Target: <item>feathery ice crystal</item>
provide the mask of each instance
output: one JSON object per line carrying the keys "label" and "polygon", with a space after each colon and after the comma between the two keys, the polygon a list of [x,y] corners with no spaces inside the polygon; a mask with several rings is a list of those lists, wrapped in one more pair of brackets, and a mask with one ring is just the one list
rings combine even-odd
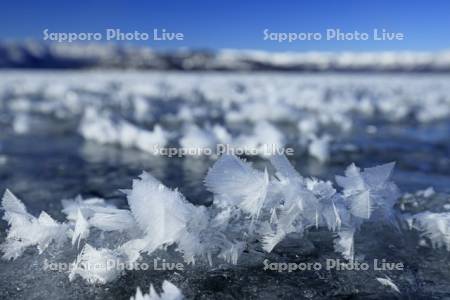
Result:
{"label": "feathery ice crystal", "polygon": [[[125,190],[130,210],[116,208],[100,198],[62,200],[63,210],[67,217],[67,222],[58,223],[43,211],[37,219],[28,213],[23,203],[7,189],[2,200],[2,208],[5,212],[4,218],[10,226],[6,240],[1,246],[4,259],[16,259],[28,247],[37,246],[40,254],[51,244],[56,248],[64,246],[69,241],[78,248],[82,246],[69,275],[70,279],[80,276],[91,283],[106,283],[120,276],[123,271],[105,267],[110,258],[129,266],[143,258],[143,254],[151,255],[157,250],[167,250],[170,245],[181,254],[185,262],[193,264],[200,259],[214,265],[217,258],[236,265],[244,249],[250,252],[260,248],[270,253],[289,233],[303,234],[307,229],[320,227],[335,233],[334,249],[347,259],[352,260],[354,256],[354,237],[363,221],[368,220],[379,222],[392,223],[394,219],[394,205],[399,194],[395,184],[389,180],[395,164],[391,163],[362,170],[351,164],[343,176],[337,176],[336,181],[342,190],[337,190],[331,182],[301,176],[283,155],[270,156],[270,161],[276,172],[272,177],[267,170],[261,171],[253,168],[251,164],[231,155],[223,155],[208,172],[204,184],[214,197],[213,204],[209,207],[192,205],[178,190],[170,190],[146,171],[133,181],[131,189]],[[449,220],[448,215],[435,218],[435,214],[425,213],[414,217],[415,223],[436,246],[449,245]],[[116,232],[120,238],[114,243],[109,243],[97,248],[90,244],[90,234]],[[105,266],[93,269],[86,268],[89,264]],[[137,299],[147,299],[138,292]]]}
{"label": "feathery ice crystal", "polygon": [[414,215],[409,218],[409,222],[411,227],[420,231],[422,236],[428,239],[431,243],[434,248],[438,248],[443,247],[450,251],[450,212],[435,213],[427,211],[420,213]]}
{"label": "feathery ice crystal", "polygon": [[158,295],[153,286],[154,285],[150,285],[149,294],[143,294],[140,288],[138,286],[135,297],[131,297],[130,300],[181,300],[184,298],[181,292],[175,285],[168,281],[164,281],[162,287],[163,292],[162,293]]}

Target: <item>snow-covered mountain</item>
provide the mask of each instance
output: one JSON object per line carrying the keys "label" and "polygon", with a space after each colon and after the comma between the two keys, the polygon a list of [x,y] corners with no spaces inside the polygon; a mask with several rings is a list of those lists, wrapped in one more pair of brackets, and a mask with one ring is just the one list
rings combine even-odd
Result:
{"label": "snow-covered mountain", "polygon": [[247,50],[221,50],[216,52],[199,50],[180,50],[169,52],[156,51],[146,47],[108,45],[102,44],[47,44],[36,42],[24,42],[20,43],[6,42],[0,42],[0,68],[101,68],[175,70],[276,70],[299,71],[348,71],[407,72],[411,71],[422,72],[450,72],[450,51],[432,52],[344,52],[337,53],[327,52],[270,52]]}

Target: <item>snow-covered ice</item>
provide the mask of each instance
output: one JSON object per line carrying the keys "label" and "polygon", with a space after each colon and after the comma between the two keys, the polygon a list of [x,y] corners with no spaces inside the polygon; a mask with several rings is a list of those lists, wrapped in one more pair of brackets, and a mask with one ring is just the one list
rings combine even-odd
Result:
{"label": "snow-covered ice", "polygon": [[[300,74],[274,73],[243,74],[223,73],[103,72],[99,71],[59,72],[11,72],[0,72],[0,187],[4,195],[0,236],[2,254],[6,260],[0,261],[3,298],[30,298],[34,293],[44,297],[78,298],[129,298],[136,295],[136,287],[142,287],[142,298],[152,283],[158,297],[163,295],[162,284],[165,279],[171,282],[188,298],[198,297],[269,298],[279,292],[281,296],[349,297],[355,294],[379,297],[397,293],[386,277],[407,297],[445,296],[450,293],[444,262],[448,254],[448,226],[449,184],[448,133],[450,82],[447,75]],[[265,259],[275,262],[325,262],[328,258],[359,262],[379,258],[403,262],[406,266],[403,272],[271,272],[263,269]],[[172,158],[154,154],[155,147],[214,147],[221,143],[236,147],[256,148],[258,154],[238,157],[231,154]],[[144,271],[133,268],[136,263],[150,262],[157,257],[185,265],[182,271]],[[293,155],[271,155],[263,151],[268,144],[295,149]],[[42,271],[45,262],[68,263],[73,267],[63,272]],[[100,267],[109,259],[131,267],[123,272]],[[96,270],[85,269],[89,264],[99,264]]]}

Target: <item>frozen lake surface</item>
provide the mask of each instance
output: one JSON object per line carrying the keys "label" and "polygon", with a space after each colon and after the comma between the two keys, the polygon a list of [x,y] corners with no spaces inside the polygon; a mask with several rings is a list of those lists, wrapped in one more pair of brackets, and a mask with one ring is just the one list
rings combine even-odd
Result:
{"label": "frozen lake surface", "polygon": [[[211,205],[213,195],[202,185],[206,173],[216,160],[216,156],[167,157],[153,154],[155,147],[214,148],[218,144],[230,144],[236,147],[260,148],[265,143],[293,148],[295,154],[287,157],[302,175],[333,181],[353,162],[360,167],[370,167],[396,161],[392,179],[402,191],[396,207],[399,214],[448,211],[450,201],[450,75],[378,74],[212,73],[86,71],[69,72],[1,71],[0,79],[0,193],[8,188],[22,200],[31,214],[37,216],[43,210],[59,221],[64,221],[61,200],[78,196],[102,198],[120,208],[129,208],[125,196],[118,190],[131,188],[131,181],[145,170],[171,188],[177,188],[195,205]],[[264,259],[274,262],[324,262],[328,259],[342,259],[333,249],[329,231],[311,230],[302,238],[293,236],[286,239],[270,253],[243,253],[237,265],[222,263],[211,267],[203,263],[187,267],[182,271],[130,271],[118,279],[103,285],[89,283],[78,277],[70,283],[66,272],[42,270],[46,260],[72,261],[77,252],[76,247],[65,247],[62,252],[47,251],[39,256],[35,248],[30,248],[14,261],[0,260],[0,299],[111,299],[128,299],[139,286],[146,291],[151,282],[159,288],[163,280],[169,280],[181,289],[185,297],[203,299],[261,299],[296,298],[317,299],[350,297],[369,299],[404,297],[437,299],[450,296],[450,254],[443,248],[434,249],[417,232],[367,222],[355,240],[355,252],[360,260],[370,262],[376,259],[404,263],[404,271],[354,271],[318,270],[287,272],[264,270]],[[267,167],[270,174],[274,172],[263,154],[245,157],[261,170]],[[375,280],[386,275],[398,286],[401,294]],[[0,221],[0,241],[6,239],[8,224]],[[173,261],[178,257],[162,251],[154,255]],[[433,187],[435,193],[416,192]]]}

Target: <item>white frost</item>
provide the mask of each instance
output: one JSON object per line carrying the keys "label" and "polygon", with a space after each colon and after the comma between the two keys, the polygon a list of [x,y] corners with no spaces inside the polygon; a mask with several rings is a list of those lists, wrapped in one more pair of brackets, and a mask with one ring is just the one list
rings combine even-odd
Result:
{"label": "white frost", "polygon": [[37,218],[29,214],[21,201],[7,189],[2,199],[2,208],[5,212],[3,219],[7,221],[10,226],[6,240],[0,247],[0,250],[4,253],[2,259],[15,259],[21,255],[25,249],[32,246],[36,246],[41,254],[52,242],[56,247],[60,247],[68,238],[66,225],[59,223],[50,217],[47,213],[43,212]]}
{"label": "white frost", "polygon": [[130,298],[130,300],[181,300],[184,298],[181,292],[175,285],[170,282],[165,280],[163,283],[162,288],[162,293],[158,295],[155,290],[152,284],[149,289],[149,294],[143,294],[140,288],[138,286],[135,296]]}
{"label": "white frost", "polygon": [[392,279],[387,276],[385,278],[377,277],[376,280],[383,285],[388,287],[395,291],[395,292],[400,293],[400,291],[398,287],[392,280]]}
{"label": "white frost", "polygon": [[[393,221],[393,206],[396,200],[397,187],[389,180],[394,163],[361,170],[354,165],[348,167],[344,176],[337,176],[336,181],[344,190],[338,191],[331,182],[313,178],[304,178],[294,168],[285,156],[277,154],[270,157],[276,175],[271,177],[266,167],[264,171],[257,170],[250,164],[233,155],[224,155],[215,162],[205,178],[205,186],[215,196],[211,207],[194,206],[177,190],[170,189],[150,174],[145,172],[132,182],[131,189],[125,190],[130,210],[117,208],[98,198],[63,200],[62,203],[68,222],[60,224],[43,211],[38,219],[29,214],[22,202],[7,189],[2,201],[2,208],[5,212],[4,218],[10,225],[6,242],[0,246],[6,259],[18,257],[28,246],[37,246],[41,254],[53,241],[58,247],[71,236],[73,244],[86,240],[74,263],[70,275],[71,280],[79,276],[91,283],[105,283],[114,280],[123,273],[123,269],[108,266],[108,261],[129,266],[142,258],[143,253],[151,254],[157,250],[168,250],[168,246],[173,245],[173,249],[181,254],[186,263],[194,263],[199,259],[205,259],[212,266],[217,258],[236,265],[244,250],[253,251],[257,240],[264,251],[271,252],[288,234],[295,233],[301,236],[311,228],[325,228],[335,233],[334,247],[345,259],[354,260],[354,239],[360,225],[366,219],[389,223]],[[423,231],[423,236],[431,240],[434,245],[450,247],[448,214],[423,213],[412,217],[411,224]],[[102,234],[112,231],[117,239],[97,248],[92,246],[89,234]]]}

